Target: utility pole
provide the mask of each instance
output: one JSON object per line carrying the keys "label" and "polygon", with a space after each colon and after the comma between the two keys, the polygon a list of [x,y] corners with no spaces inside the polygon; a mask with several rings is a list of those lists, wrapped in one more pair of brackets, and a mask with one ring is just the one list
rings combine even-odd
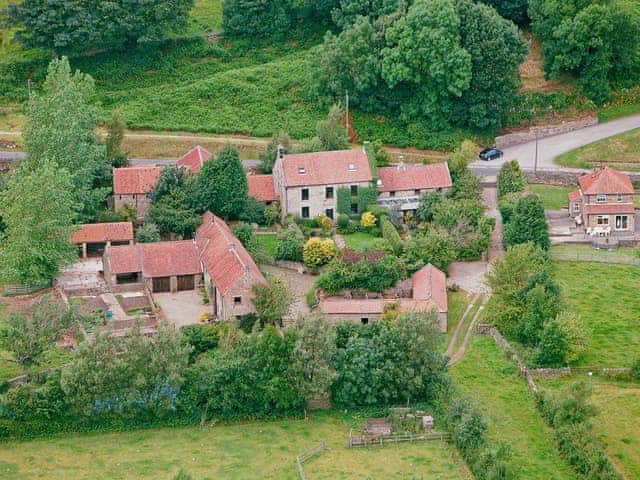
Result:
{"label": "utility pole", "polygon": [[538,129],[536,128],[534,129],[535,135],[535,149],[534,168],[534,175],[537,175],[538,152]]}
{"label": "utility pole", "polygon": [[345,121],[346,135],[348,139],[349,137],[349,97],[348,90],[346,91],[345,104],[346,108],[345,109]]}
{"label": "utility pole", "polygon": [[28,79],[27,80],[28,96],[30,99],[31,97],[31,80],[30,78]]}

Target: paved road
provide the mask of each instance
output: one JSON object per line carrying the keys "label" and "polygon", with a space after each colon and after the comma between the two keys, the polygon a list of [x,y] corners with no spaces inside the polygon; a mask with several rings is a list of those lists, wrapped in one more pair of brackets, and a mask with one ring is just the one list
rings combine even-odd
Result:
{"label": "paved road", "polygon": [[[635,115],[603,123],[571,132],[538,140],[538,153],[537,166],[541,169],[559,168],[554,161],[557,156],[593,142],[640,127],[640,115]],[[533,141],[505,149],[503,160],[489,162],[493,168],[497,168],[507,160],[517,159],[522,167],[526,169],[533,169],[535,164],[536,142]],[[478,168],[487,168],[487,162],[477,161],[470,166]]]}

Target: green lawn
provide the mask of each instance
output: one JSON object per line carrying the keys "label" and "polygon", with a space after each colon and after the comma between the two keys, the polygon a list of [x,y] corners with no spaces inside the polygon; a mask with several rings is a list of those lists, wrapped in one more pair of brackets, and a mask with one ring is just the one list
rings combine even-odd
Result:
{"label": "green lawn", "polygon": [[413,443],[363,449],[347,449],[348,429],[362,425],[363,419],[332,413],[315,415],[309,420],[288,420],[225,425],[198,428],[160,429],[122,433],[64,436],[48,439],[0,444],[0,469],[3,480],[47,478],[55,479],[68,478],[76,480],[126,479],[171,479],[181,467],[196,479],[284,479],[297,480],[299,476],[294,465],[296,455],[322,441],[326,441],[330,449],[306,463],[304,468],[309,480],[360,479],[418,479],[465,480],[470,476],[456,451],[444,442]]}
{"label": "green lawn", "polygon": [[568,199],[567,194],[578,187],[570,187],[551,185],[530,184],[528,189],[540,196],[545,210],[560,210],[568,207]]}
{"label": "green lawn", "polygon": [[636,129],[601,140],[587,145],[561,155],[556,159],[557,163],[563,166],[579,168],[592,168],[595,163],[600,163],[624,170],[636,171],[640,170],[640,129]]}
{"label": "green lawn", "polygon": [[456,381],[470,398],[479,402],[488,422],[488,437],[495,442],[503,440],[510,443],[514,454],[514,463],[517,467],[517,478],[529,480],[568,480],[577,478],[570,467],[562,460],[556,448],[553,431],[546,425],[536,408],[534,400],[525,383],[518,375],[516,366],[506,358],[503,352],[490,337],[475,336],[463,360],[451,370]]}
{"label": "green lawn", "polygon": [[461,290],[457,292],[448,292],[448,312],[447,319],[448,325],[447,332],[444,337],[443,343],[444,349],[446,349],[451,338],[469,303],[473,298],[474,296],[465,291]]}
{"label": "green lawn", "polygon": [[265,252],[269,257],[274,257],[275,255],[277,243],[277,235],[274,233],[270,233],[268,234],[255,234],[254,237],[259,245]]}
{"label": "green lawn", "polygon": [[347,247],[354,250],[362,252],[369,250],[373,247],[374,240],[378,237],[375,237],[367,233],[357,232],[353,234],[343,234],[341,235],[345,242]]}
{"label": "green lawn", "polygon": [[637,384],[621,382],[615,382],[601,377],[575,377],[571,379],[559,379],[537,380],[537,384],[545,389],[552,390],[564,389],[574,380],[588,381],[594,387],[591,402],[598,407],[598,413],[593,420],[594,430],[598,439],[606,451],[610,459],[625,475],[629,479],[635,479],[640,478],[640,430],[636,422],[640,417],[640,389]]}
{"label": "green lawn", "polygon": [[592,331],[593,336],[591,344],[577,364],[588,366],[630,366],[633,360],[640,355],[640,303],[636,300],[640,287],[640,267],[635,266],[580,262],[562,262],[555,262],[555,276],[561,287],[568,308],[578,313],[586,322]]}

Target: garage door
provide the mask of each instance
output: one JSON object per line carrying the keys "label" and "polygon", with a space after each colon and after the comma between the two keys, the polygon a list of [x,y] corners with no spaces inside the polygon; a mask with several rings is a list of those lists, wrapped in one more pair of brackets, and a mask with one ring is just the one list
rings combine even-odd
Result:
{"label": "garage door", "polygon": [[182,276],[178,276],[177,279],[177,285],[178,291],[188,290],[192,290],[195,288],[194,277],[193,275],[186,275]]}
{"label": "garage door", "polygon": [[158,278],[153,278],[153,292],[169,292],[170,290],[170,277],[156,277]]}

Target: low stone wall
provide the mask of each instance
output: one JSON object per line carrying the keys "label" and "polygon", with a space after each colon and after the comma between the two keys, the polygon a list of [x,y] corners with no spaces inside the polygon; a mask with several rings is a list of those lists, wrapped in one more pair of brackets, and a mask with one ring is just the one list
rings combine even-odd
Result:
{"label": "low stone wall", "polygon": [[[529,169],[523,169],[523,174],[528,183],[568,186],[577,186],[578,178],[583,175],[592,171],[593,170],[581,170],[577,169],[565,170],[556,169],[552,170],[544,170],[538,169],[535,173]],[[632,182],[640,182],[640,172],[627,172]]]}
{"label": "low stone wall", "polygon": [[593,116],[574,121],[564,122],[560,124],[532,127],[525,131],[521,132],[517,132],[495,137],[495,146],[500,149],[506,148],[512,146],[533,141],[537,138],[539,139],[569,132],[596,125],[598,121],[597,117]]}

